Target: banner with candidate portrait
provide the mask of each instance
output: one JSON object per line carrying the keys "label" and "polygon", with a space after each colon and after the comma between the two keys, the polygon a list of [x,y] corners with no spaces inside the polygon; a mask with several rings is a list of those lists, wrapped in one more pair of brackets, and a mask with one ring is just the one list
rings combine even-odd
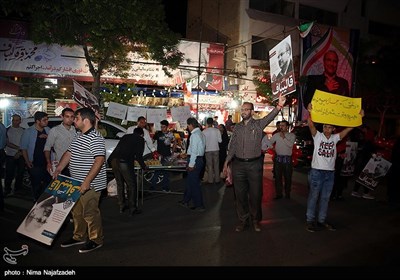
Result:
{"label": "banner with candidate portrait", "polygon": [[[347,96],[352,96],[352,89],[354,68],[354,64],[357,54],[357,49],[359,38],[359,31],[336,27],[333,27],[320,24],[313,24],[309,33],[301,41],[301,70],[300,68],[301,85],[299,97],[299,106],[298,119],[304,120],[308,118],[307,106],[310,102],[316,89],[336,94]],[[324,76],[328,71],[333,79],[328,79]]]}
{"label": "banner with candidate portrait", "polygon": [[80,187],[82,182],[63,175],[58,175],[56,179],[53,179],[34,205],[20,225],[17,230],[18,233],[22,234],[41,242],[47,245],[51,245],[59,230],[69,213],[80,196]]}
{"label": "banner with candidate portrait", "polygon": [[388,161],[382,157],[374,154],[363,169],[360,174],[356,181],[366,187],[372,190],[375,190],[379,183],[389,170],[392,164],[392,163]]}
{"label": "banner with candidate portrait", "polygon": [[281,94],[284,95],[290,94],[296,90],[296,86],[293,62],[292,47],[291,36],[289,35],[269,51],[270,69],[271,83],[271,87],[273,95],[277,97]]}

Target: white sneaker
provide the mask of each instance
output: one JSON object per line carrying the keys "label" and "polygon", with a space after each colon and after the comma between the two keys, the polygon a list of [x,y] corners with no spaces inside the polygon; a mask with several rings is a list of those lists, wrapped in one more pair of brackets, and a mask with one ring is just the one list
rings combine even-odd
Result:
{"label": "white sneaker", "polygon": [[350,194],[355,197],[360,197],[358,198],[362,197],[358,192],[354,191]]}
{"label": "white sneaker", "polygon": [[369,194],[364,194],[361,196],[365,199],[372,199],[370,200],[375,199],[375,197]]}

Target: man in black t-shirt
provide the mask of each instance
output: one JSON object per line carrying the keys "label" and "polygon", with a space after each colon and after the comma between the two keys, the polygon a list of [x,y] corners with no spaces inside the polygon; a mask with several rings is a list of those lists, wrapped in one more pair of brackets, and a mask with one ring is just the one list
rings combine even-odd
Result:
{"label": "man in black t-shirt", "polygon": [[[163,120],[160,122],[161,126],[161,131],[156,132],[153,138],[154,141],[157,141],[157,151],[161,156],[161,164],[166,165],[168,161],[172,154],[171,149],[172,145],[172,151],[175,151],[176,145],[175,137],[173,133],[168,130],[169,123],[167,120]],[[169,185],[169,172],[161,170],[156,170],[152,179],[152,184],[151,189],[154,190],[157,184],[161,184],[162,188],[164,192],[170,192]]]}

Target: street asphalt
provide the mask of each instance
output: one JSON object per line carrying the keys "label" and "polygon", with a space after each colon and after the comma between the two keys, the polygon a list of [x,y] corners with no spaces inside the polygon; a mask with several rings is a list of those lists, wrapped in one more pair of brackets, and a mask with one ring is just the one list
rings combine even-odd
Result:
{"label": "street asphalt", "polygon": [[2,248],[17,251],[27,244],[28,252],[24,255],[15,256],[16,264],[9,264],[4,259],[0,261],[3,272],[27,273],[29,269],[37,270],[43,274],[44,269],[74,269],[78,271],[108,273],[120,269],[147,268],[151,272],[160,271],[179,273],[170,269],[181,267],[189,279],[190,273],[186,268],[225,268],[234,270],[240,268],[269,269],[274,273],[283,273],[291,271],[295,277],[299,271],[310,274],[321,268],[338,273],[350,269],[356,276],[358,272],[370,275],[379,272],[381,278],[387,273],[399,273],[400,231],[400,208],[390,206],[386,200],[386,187],[382,183],[375,192],[376,200],[367,200],[350,196],[353,182],[344,190],[344,200],[330,202],[327,219],[338,227],[336,232],[325,230],[311,233],[306,230],[305,217],[307,193],[307,167],[296,168],[293,175],[292,199],[273,200],[274,191],[270,157],[265,160],[262,232],[256,232],[250,229],[243,232],[234,232],[237,221],[235,209],[233,188],[222,185],[202,184],[206,212],[194,212],[179,205],[178,201],[182,199],[185,179],[178,172],[171,175],[171,193],[144,193],[144,201],[141,214],[130,216],[126,213],[120,214],[116,197],[104,197],[100,205],[103,221],[105,240],[103,247],[90,253],[82,254],[78,252],[79,247],[61,248],[60,243],[72,236],[73,224],[66,220],[51,247],[17,233],[16,230],[33,204],[28,191],[24,194],[11,196],[5,199],[6,210],[0,216]]}

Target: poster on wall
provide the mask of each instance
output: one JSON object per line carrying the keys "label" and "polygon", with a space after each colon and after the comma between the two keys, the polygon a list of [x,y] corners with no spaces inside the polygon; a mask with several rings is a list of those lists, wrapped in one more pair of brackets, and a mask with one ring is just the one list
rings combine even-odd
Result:
{"label": "poster on wall", "polygon": [[80,187],[82,182],[63,175],[58,175],[56,179],[52,180],[49,185],[41,195],[20,225],[17,230],[18,233],[22,234],[41,242],[47,245],[51,245],[64,221],[80,196]]}
{"label": "poster on wall", "polygon": [[5,110],[5,115],[3,120],[6,127],[11,125],[11,116],[15,114],[19,115],[22,119],[29,118],[34,116],[35,112],[40,111],[47,112],[47,99],[27,98],[14,97],[12,98],[8,98],[9,104]]}

